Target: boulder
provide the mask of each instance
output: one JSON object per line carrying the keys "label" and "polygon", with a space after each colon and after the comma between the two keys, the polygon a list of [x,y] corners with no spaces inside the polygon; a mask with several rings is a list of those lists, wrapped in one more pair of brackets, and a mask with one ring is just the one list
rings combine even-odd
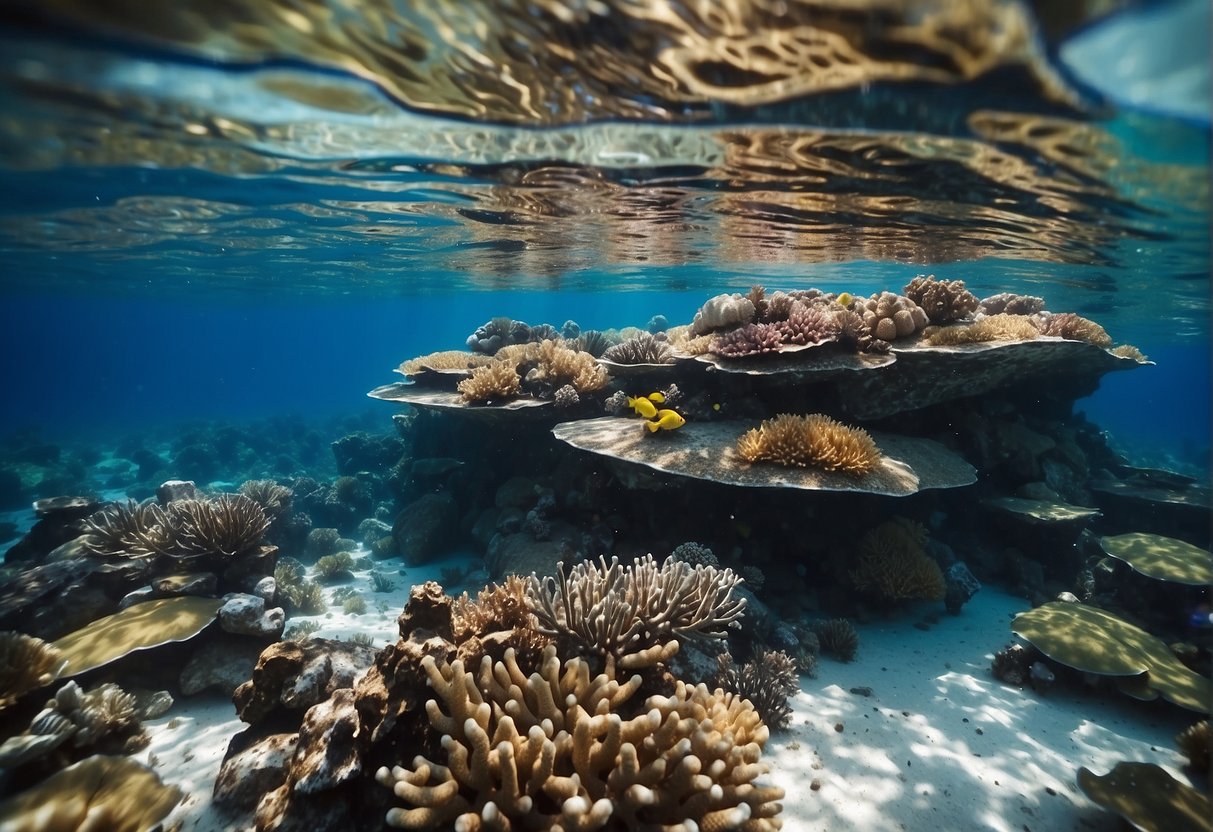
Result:
{"label": "boulder", "polygon": [[455,498],[445,492],[424,496],[403,508],[395,519],[392,534],[397,550],[403,557],[406,565],[415,566],[426,562],[434,556],[452,547],[458,526],[459,512]]}

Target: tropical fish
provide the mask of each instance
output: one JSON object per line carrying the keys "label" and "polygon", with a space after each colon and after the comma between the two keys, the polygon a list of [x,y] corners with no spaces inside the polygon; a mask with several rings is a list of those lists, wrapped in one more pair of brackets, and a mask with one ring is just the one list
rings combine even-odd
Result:
{"label": "tropical fish", "polygon": [[648,397],[629,397],[627,400],[628,406],[632,408],[637,414],[645,418],[650,419],[656,417],[658,411],[653,402]]}
{"label": "tropical fish", "polygon": [[848,307],[853,299],[852,295],[846,291],[837,296],[836,301],[839,304],[844,307]]}
{"label": "tropical fish", "polygon": [[659,430],[673,430],[682,427],[685,423],[685,418],[673,410],[667,409],[663,409],[656,412],[655,418],[648,421],[645,424],[650,433],[655,433]]}

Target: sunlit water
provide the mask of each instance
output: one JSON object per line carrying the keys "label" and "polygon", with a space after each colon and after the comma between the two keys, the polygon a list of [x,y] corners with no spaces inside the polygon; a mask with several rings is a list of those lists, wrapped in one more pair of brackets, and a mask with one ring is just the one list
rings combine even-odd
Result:
{"label": "sunlit water", "polygon": [[[640,325],[657,313],[685,322],[708,296],[750,287],[898,290],[918,272],[963,279],[979,297],[1007,290],[1042,295],[1051,309],[1077,312],[1102,322],[1116,342],[1138,344],[1159,366],[1112,377],[1082,408],[1146,461],[1205,467],[1209,432],[1209,201],[1207,79],[1185,54],[1202,19],[1200,3],[1102,25],[1078,7],[1039,15],[1017,4],[875,4],[865,23],[844,8],[754,5],[363,3],[359,15],[318,2],[214,8],[203,1],[150,10],[142,4],[57,1],[7,6],[0,36],[0,241],[5,401],[0,432],[29,427],[58,442],[204,419],[242,420],[287,413],[316,417],[365,411],[366,395],[403,357],[460,346],[471,331],[492,316],[596,327]],[[1126,28],[1170,32],[1166,56],[1125,36]]]}

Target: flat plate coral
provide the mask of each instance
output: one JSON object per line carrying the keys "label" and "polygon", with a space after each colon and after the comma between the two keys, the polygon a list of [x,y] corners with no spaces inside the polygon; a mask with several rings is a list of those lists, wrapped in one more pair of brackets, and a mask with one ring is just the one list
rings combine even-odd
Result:
{"label": "flat plate coral", "polygon": [[477,415],[497,415],[503,412],[510,412],[552,405],[551,401],[523,397],[509,400],[498,404],[469,404],[459,392],[420,388],[406,383],[398,382],[376,388],[368,393],[369,397],[408,404],[418,407],[448,412],[454,411]]}
{"label": "flat plate coral", "polygon": [[976,481],[975,470],[962,459],[935,441],[876,432],[869,432],[884,456],[876,470],[860,477],[838,472],[828,472],[811,468],[791,468],[770,464],[745,462],[734,450],[738,437],[758,424],[751,421],[696,422],[661,437],[648,436],[639,420],[631,418],[607,417],[558,424],[552,434],[575,448],[626,462],[646,466],[669,474],[746,487],[791,488],[809,490],[862,492],[901,497],[926,489],[966,486]]}
{"label": "flat plate coral", "polygon": [[710,353],[697,357],[697,361],[704,363],[724,372],[752,375],[793,374],[821,380],[845,373],[879,369],[893,364],[897,359],[893,354],[878,355],[843,351],[832,345],[788,348],[775,353],[737,358],[723,358]]}

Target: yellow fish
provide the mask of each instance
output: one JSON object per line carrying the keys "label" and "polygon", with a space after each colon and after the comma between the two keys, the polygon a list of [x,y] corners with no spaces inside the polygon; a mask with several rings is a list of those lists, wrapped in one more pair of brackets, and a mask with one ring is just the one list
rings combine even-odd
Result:
{"label": "yellow fish", "polygon": [[681,415],[674,411],[669,409],[663,409],[656,412],[656,418],[646,422],[645,424],[650,433],[655,433],[659,430],[673,430],[682,427],[685,423],[685,419]]}
{"label": "yellow fish", "polygon": [[837,296],[836,302],[842,306],[845,307],[849,306],[853,299],[852,295],[846,291]]}
{"label": "yellow fish", "polygon": [[653,402],[648,397],[629,397],[627,400],[628,406],[632,408],[637,414],[645,418],[652,418],[656,417],[658,411]]}

